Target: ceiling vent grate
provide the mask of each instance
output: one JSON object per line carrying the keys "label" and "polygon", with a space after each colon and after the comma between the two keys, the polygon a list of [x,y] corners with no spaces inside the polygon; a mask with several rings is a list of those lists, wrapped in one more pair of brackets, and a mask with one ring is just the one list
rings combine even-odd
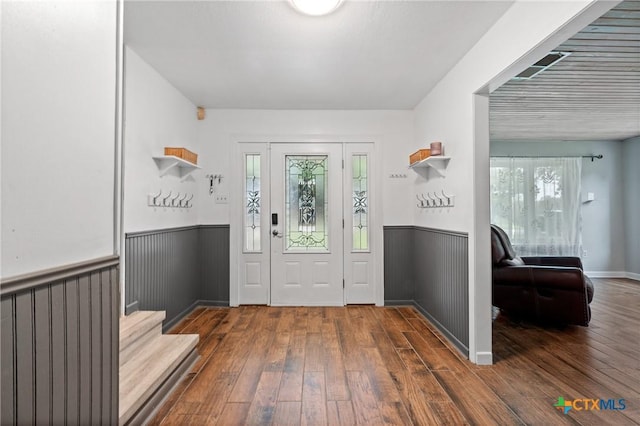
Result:
{"label": "ceiling vent grate", "polygon": [[531,66],[526,69],[514,77],[513,76],[513,80],[528,80],[534,77],[543,71],[549,68],[560,61],[566,57],[570,55],[570,52],[551,52]]}

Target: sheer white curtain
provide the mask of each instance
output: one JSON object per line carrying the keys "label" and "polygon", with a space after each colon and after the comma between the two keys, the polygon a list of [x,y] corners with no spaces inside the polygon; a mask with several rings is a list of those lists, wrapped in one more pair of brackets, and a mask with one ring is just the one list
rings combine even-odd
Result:
{"label": "sheer white curtain", "polygon": [[506,231],[518,255],[549,255],[580,256],[582,251],[581,236],[581,173],[582,159],[574,157],[566,158],[545,158],[541,157],[521,158],[511,158],[491,157],[491,221]]}

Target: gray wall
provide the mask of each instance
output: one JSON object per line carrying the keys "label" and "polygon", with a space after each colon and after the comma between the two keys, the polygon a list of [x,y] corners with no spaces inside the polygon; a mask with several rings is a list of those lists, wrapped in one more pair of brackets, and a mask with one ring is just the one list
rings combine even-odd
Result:
{"label": "gray wall", "polygon": [[218,305],[229,305],[230,267],[230,244],[229,225],[204,225],[199,227],[199,253],[201,278],[200,279],[200,291],[199,298],[207,303]]}
{"label": "gray wall", "polygon": [[468,356],[469,334],[468,259],[468,239],[466,234],[416,227],[414,241],[415,301],[418,308],[461,350]]}
{"label": "gray wall", "polygon": [[468,270],[468,236],[464,234],[413,226],[385,226],[384,231],[384,270],[385,305],[412,303],[464,353],[468,355],[469,327]]}
{"label": "gray wall", "polygon": [[193,226],[127,234],[125,242],[126,272],[125,286],[126,290],[125,302],[127,314],[137,310],[166,310],[166,318],[163,326],[165,330],[176,323],[197,304],[229,305],[229,225],[217,226]]}
{"label": "gray wall", "polygon": [[384,231],[384,289],[385,305],[403,304],[412,303],[415,299],[414,248],[414,238],[415,228],[412,226],[385,226]]}
{"label": "gray wall", "polygon": [[138,310],[166,310],[165,323],[169,322],[191,306],[198,298],[200,291],[200,278],[198,256],[198,237],[199,231],[197,226],[127,234],[125,242],[125,292],[125,314]]}
{"label": "gray wall", "polygon": [[582,167],[582,199],[585,200],[589,191],[595,193],[595,201],[582,204],[582,227],[583,253],[582,260],[586,271],[595,272],[625,272],[625,239],[627,235],[623,223],[624,208],[623,177],[622,169],[623,145],[621,141],[537,141],[533,142],[513,141],[491,141],[491,155],[502,156],[516,155],[521,156],[571,156],[597,154],[603,154],[604,158],[600,160],[583,159]]}
{"label": "gray wall", "polygon": [[23,280],[3,281],[1,302],[1,383],[1,405],[0,424],[118,424],[118,372],[119,358],[118,321],[119,317],[118,258],[113,257],[86,268],[57,269],[54,274],[33,274]]}
{"label": "gray wall", "polygon": [[625,247],[626,273],[635,274],[635,279],[640,279],[640,222],[638,218],[640,215],[640,137],[637,137],[623,141],[622,145],[623,171],[623,185],[624,189],[623,194],[624,215]]}

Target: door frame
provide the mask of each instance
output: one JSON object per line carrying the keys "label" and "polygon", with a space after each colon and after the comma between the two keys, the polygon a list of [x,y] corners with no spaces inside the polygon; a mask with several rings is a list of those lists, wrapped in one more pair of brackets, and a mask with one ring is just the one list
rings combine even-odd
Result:
{"label": "door frame", "polygon": [[382,140],[380,136],[364,135],[333,135],[321,136],[299,135],[280,136],[264,135],[231,135],[232,147],[229,153],[230,157],[229,201],[230,249],[229,306],[235,307],[239,306],[239,290],[240,258],[242,254],[243,199],[242,195],[244,166],[242,164],[242,154],[247,144],[266,144],[267,148],[273,143],[320,143],[324,144],[331,143],[345,144],[350,143],[369,143],[373,145],[373,162],[374,168],[377,172],[371,178],[372,188],[378,201],[372,208],[372,215],[374,219],[371,224],[372,248],[374,259],[373,283],[374,287],[374,302],[376,306],[384,306],[383,230],[383,220],[382,173],[382,160],[378,154],[379,147],[376,141]]}

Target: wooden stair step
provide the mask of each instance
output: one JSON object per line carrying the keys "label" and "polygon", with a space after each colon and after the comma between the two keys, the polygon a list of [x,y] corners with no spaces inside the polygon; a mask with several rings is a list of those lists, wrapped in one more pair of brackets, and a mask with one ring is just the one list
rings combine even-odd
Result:
{"label": "wooden stair step", "polygon": [[120,365],[119,378],[120,386],[119,391],[119,425],[126,424],[176,370],[181,364],[195,349],[199,339],[199,335],[159,335],[152,338],[126,362]]}
{"label": "wooden stair step", "polygon": [[160,334],[162,333],[161,329],[162,323],[166,316],[165,311],[137,311],[129,315],[120,318],[120,332],[119,336],[121,353],[130,346],[136,343],[139,339],[144,338],[146,334],[152,331],[159,326]]}

